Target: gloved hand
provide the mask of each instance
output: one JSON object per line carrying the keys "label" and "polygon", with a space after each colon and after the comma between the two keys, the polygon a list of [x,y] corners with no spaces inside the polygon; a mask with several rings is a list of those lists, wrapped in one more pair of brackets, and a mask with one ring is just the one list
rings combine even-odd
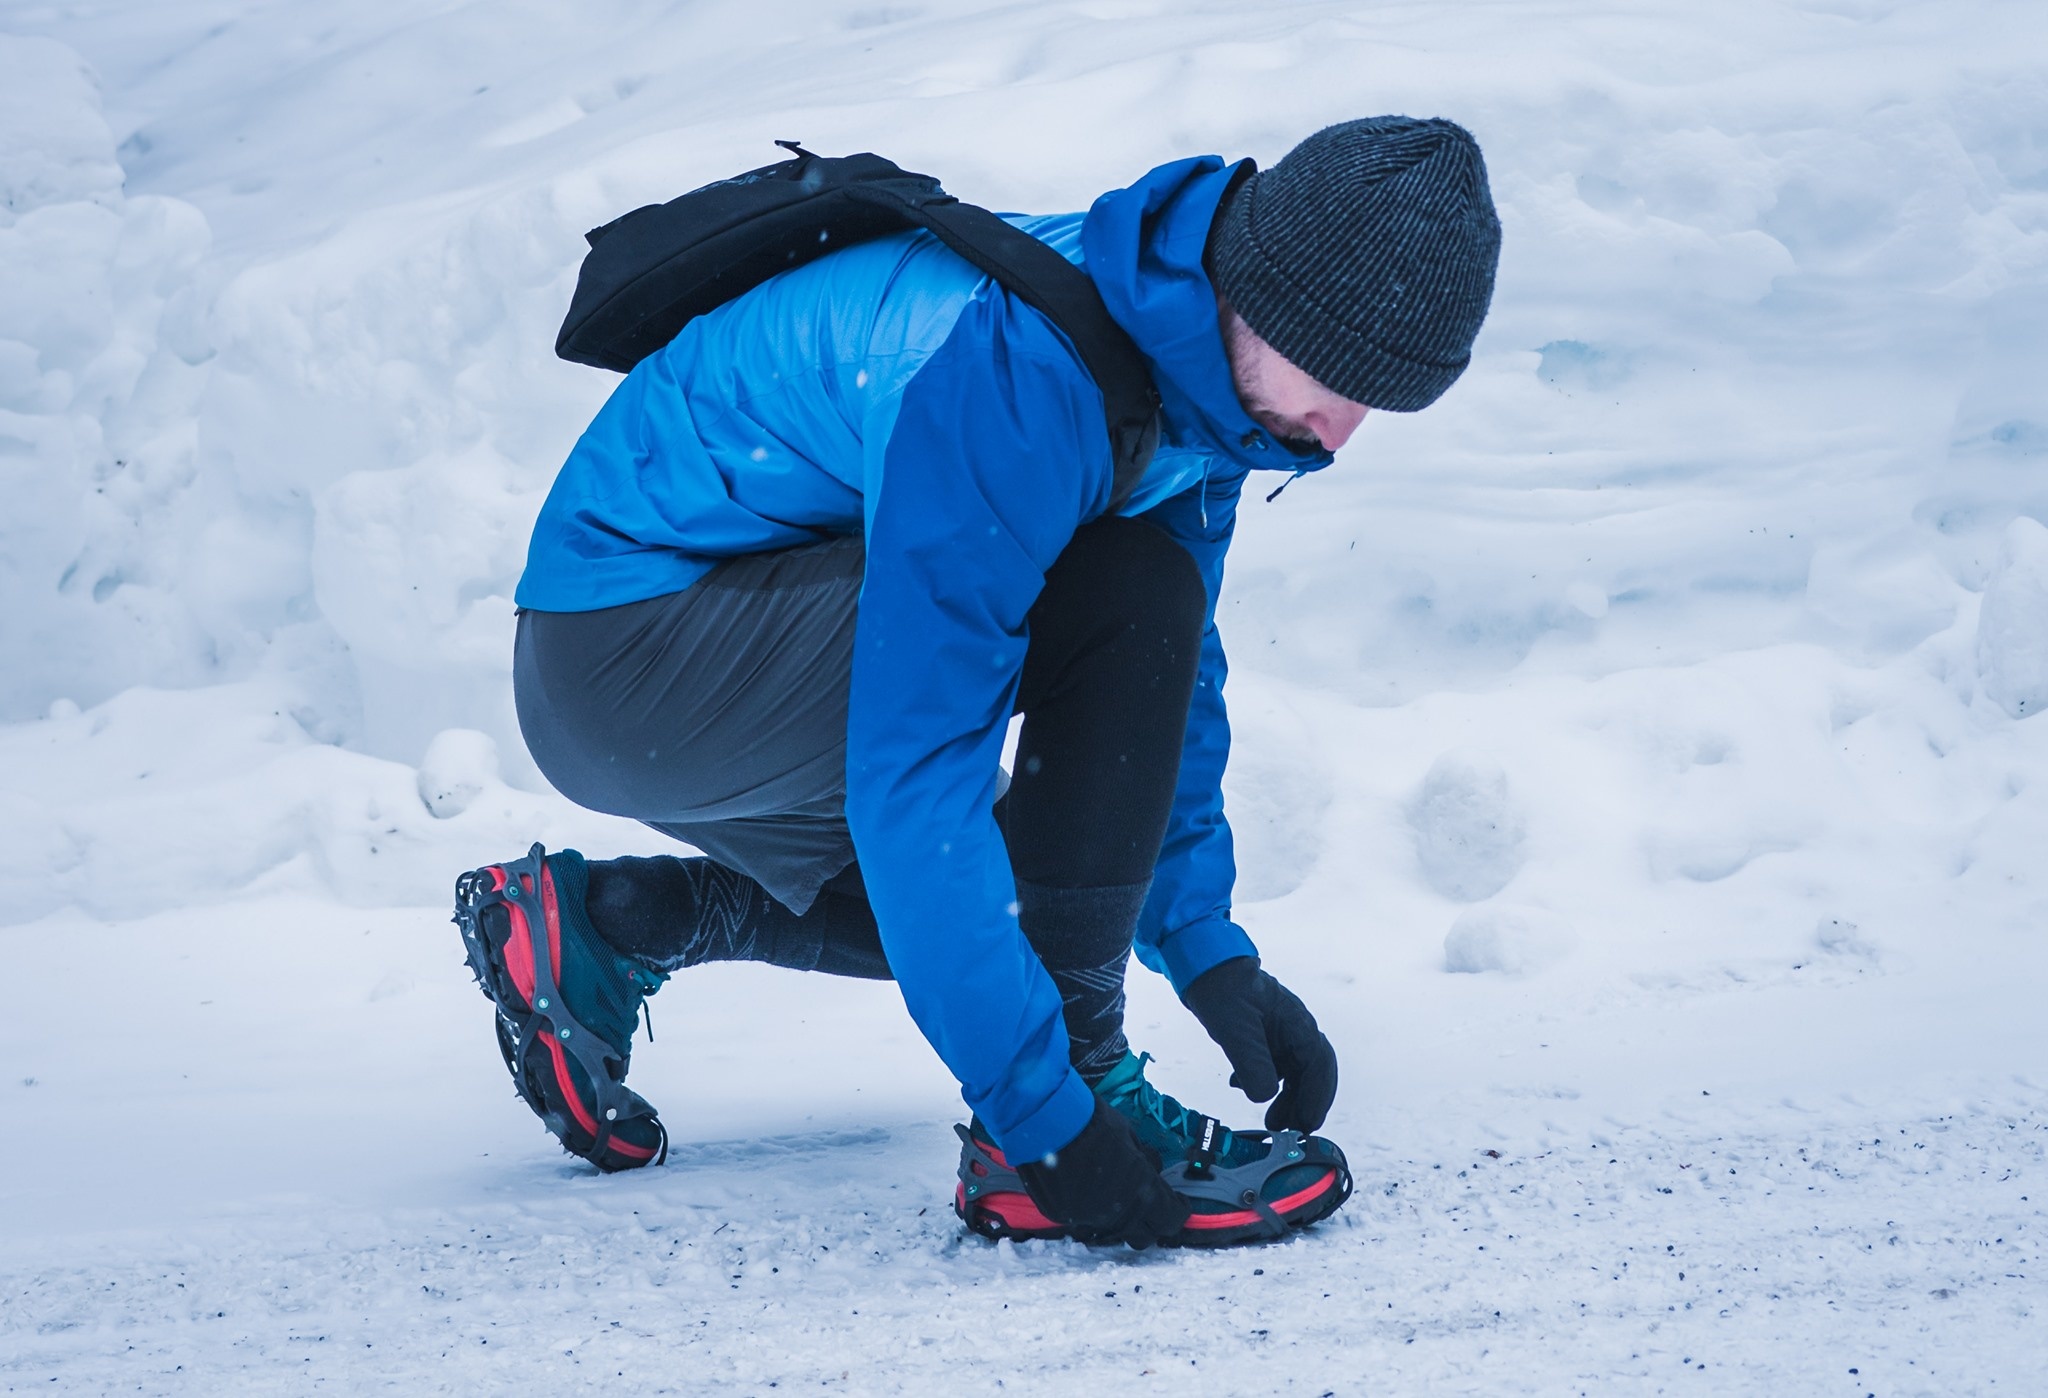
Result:
{"label": "gloved hand", "polygon": [[1099,1099],[1090,1121],[1073,1141],[1042,1161],[1022,1163],[1016,1167],[1033,1201],[1046,1216],[1070,1228],[1085,1243],[1125,1243],[1140,1251],[1179,1232],[1189,1218],[1190,1207],[1163,1182],[1159,1158],[1139,1141],[1129,1121]]}
{"label": "gloved hand", "polygon": [[1227,959],[1205,972],[1187,987],[1181,998],[1216,1043],[1222,1047],[1234,1070],[1230,1081],[1254,1101],[1274,1099],[1264,1118],[1268,1130],[1296,1129],[1308,1134],[1322,1125],[1335,1098],[1338,1073],[1335,1051],[1302,1001],[1261,968],[1256,956]]}

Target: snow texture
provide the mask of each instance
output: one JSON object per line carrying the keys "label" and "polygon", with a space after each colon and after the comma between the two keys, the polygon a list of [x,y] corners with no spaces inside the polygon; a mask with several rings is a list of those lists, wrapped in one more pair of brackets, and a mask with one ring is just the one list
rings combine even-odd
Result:
{"label": "snow texture", "polygon": [[437,735],[428,745],[419,770],[418,787],[420,798],[434,817],[444,820],[458,816],[468,809],[484,791],[499,782],[497,748],[490,736],[472,729],[449,729]]}
{"label": "snow texture", "polygon": [[1483,753],[1461,749],[1441,756],[1430,768],[1408,810],[1424,882],[1444,897],[1467,902],[1488,898],[1508,886],[1521,864],[1526,824],[1499,763]]}
{"label": "snow texture", "polygon": [[[2048,82],[2048,10],[2026,0],[1731,0],[1726,6],[1063,0],[1037,5],[651,3],[262,5],[250,0],[21,0],[0,11],[0,941],[13,993],[0,1024],[0,1387],[42,1393],[995,1391],[1959,1394],[2039,1390],[2048,1160],[2048,723]],[[1389,111],[1458,118],[1483,142],[1506,233],[1498,299],[1466,378],[1427,413],[1373,415],[1332,468],[1242,512],[1219,616],[1229,650],[1240,918],[1337,1043],[1345,1084],[1328,1128],[1357,1166],[1359,1195],[1331,1222],[1281,1248],[1148,1257],[963,1239],[948,1213],[958,1096],[888,988],[746,967],[699,967],[664,988],[632,1076],[676,1134],[668,1167],[609,1179],[561,1156],[511,1095],[446,915],[453,874],[541,841],[603,855],[664,849],[653,831],[570,807],[533,770],[510,704],[511,593],[538,502],[611,380],[550,355],[589,226],[775,155],[770,139],[885,153],[997,208],[1073,209],[1158,162],[1209,150],[1271,162],[1324,122]],[[1130,1026],[1160,1082],[1200,1108],[1250,1121],[1221,1058],[1162,984],[1136,979]]]}
{"label": "snow texture", "polygon": [[2048,705],[2048,528],[2032,518],[2020,517],[2008,526],[1999,560],[1984,593],[1977,631],[1977,658],[1985,692],[2016,720],[2039,712]]}
{"label": "snow texture", "polygon": [[1495,971],[1519,977],[1544,968],[1568,956],[1574,939],[1567,925],[1540,910],[1502,906],[1488,906],[1462,912],[1453,923],[1444,943],[1445,969],[1454,972],[1475,973]]}

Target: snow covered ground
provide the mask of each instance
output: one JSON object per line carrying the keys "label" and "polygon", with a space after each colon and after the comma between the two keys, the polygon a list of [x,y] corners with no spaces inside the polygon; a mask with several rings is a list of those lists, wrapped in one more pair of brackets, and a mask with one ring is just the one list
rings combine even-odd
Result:
{"label": "snow covered ground", "polygon": [[[2048,71],[2048,11],[2027,2],[1434,3],[741,4],[12,0],[0,12],[0,837],[0,1387],[34,1393],[1008,1391],[1952,1394],[2048,1392],[2048,874]],[[1457,117],[1484,143],[1507,236],[1499,299],[1467,380],[1425,415],[1372,418],[1335,468],[1245,512],[1226,597],[1243,919],[1337,1039],[1347,1077],[1329,1132],[1352,1152],[1360,1193],[1332,1222],[1280,1248],[1148,1257],[962,1239],[948,1211],[956,1095],[887,988],[725,966],[689,973],[660,995],[633,1076],[677,1134],[667,1168],[604,1180],[562,1156],[510,1094],[445,914],[452,874],[530,843],[647,853],[659,840],[548,794],[521,750],[508,699],[509,596],[540,495],[610,381],[550,357],[586,226],[773,155],[770,138],[884,152],[998,208],[1074,208],[1159,161],[1204,150],[1271,160],[1323,122],[1383,110]],[[1228,1111],[1224,1064],[1160,985],[1140,977],[1132,1020],[1170,1090]]]}

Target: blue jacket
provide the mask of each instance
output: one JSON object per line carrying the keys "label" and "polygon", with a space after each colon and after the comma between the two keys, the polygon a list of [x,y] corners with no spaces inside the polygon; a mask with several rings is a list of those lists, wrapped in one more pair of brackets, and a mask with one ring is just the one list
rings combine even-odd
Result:
{"label": "blue jacket", "polygon": [[[1048,569],[1078,526],[1106,512],[1113,476],[1100,395],[1066,339],[1050,322],[920,231],[855,246],[780,276],[694,322],[625,378],[572,451],[539,516],[516,601],[529,609],[579,612],[684,590],[721,559],[863,531],[867,546],[850,696],[846,813],[887,956],[912,1016],[1012,1159],[1036,1159],[1072,1140],[1093,1111],[1093,1095],[1070,1067],[1059,994],[1019,930],[1007,851],[992,816],[999,761],[1027,643],[1025,621]],[[1251,468],[1316,469],[1329,459],[1293,456],[1245,414],[1234,391],[1201,258],[1212,215],[1235,170],[1214,156],[1174,162],[1098,199],[1089,213],[1013,220],[1085,268],[1150,363],[1163,399],[1161,447],[1124,512],[1154,521],[1191,551],[1208,586],[1210,613],[1171,821],[1136,938],[1139,957],[1181,989],[1219,961],[1255,951],[1229,914],[1235,863],[1219,787],[1230,741],[1221,691],[1226,665],[1212,618],[1241,488]]]}

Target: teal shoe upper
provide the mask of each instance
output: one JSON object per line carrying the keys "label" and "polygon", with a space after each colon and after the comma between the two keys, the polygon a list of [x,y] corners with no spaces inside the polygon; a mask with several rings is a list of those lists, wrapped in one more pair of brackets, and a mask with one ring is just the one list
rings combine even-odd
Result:
{"label": "teal shoe upper", "polygon": [[[1131,1122],[1142,1142],[1158,1153],[1163,1170],[1185,1161],[1202,1169],[1227,1171],[1248,1166],[1267,1167],[1256,1189],[1261,1198],[1274,1205],[1329,1181],[1334,1170],[1329,1158],[1343,1158],[1319,1138],[1311,1138],[1309,1151],[1289,1133],[1281,1138],[1292,1143],[1284,1153],[1275,1154],[1275,1139],[1264,1132],[1233,1132],[1215,1119],[1194,1111],[1150,1084],[1143,1073],[1150,1054],[1127,1053],[1122,1062],[1094,1087],[1095,1094]],[[1240,1202],[1223,1202],[1213,1197],[1187,1195],[1197,1214],[1229,1213],[1242,1206]],[[1340,1203],[1350,1189],[1346,1182],[1343,1194],[1328,1196]]]}
{"label": "teal shoe upper", "polygon": [[1158,1153],[1163,1165],[1185,1159],[1208,1138],[1208,1148],[1217,1164],[1232,1168],[1264,1157],[1268,1147],[1264,1138],[1249,1138],[1220,1125],[1215,1119],[1189,1109],[1173,1097],[1160,1091],[1145,1078],[1144,1067],[1152,1055],[1127,1052],[1125,1058],[1094,1087],[1095,1094],[1131,1122],[1141,1141]]}
{"label": "teal shoe upper", "polygon": [[643,1001],[664,983],[668,976],[614,950],[596,931],[585,908],[588,879],[586,861],[577,850],[561,850],[545,858],[555,886],[561,935],[561,964],[553,970],[568,1012],[626,1057],[639,1022]]}

